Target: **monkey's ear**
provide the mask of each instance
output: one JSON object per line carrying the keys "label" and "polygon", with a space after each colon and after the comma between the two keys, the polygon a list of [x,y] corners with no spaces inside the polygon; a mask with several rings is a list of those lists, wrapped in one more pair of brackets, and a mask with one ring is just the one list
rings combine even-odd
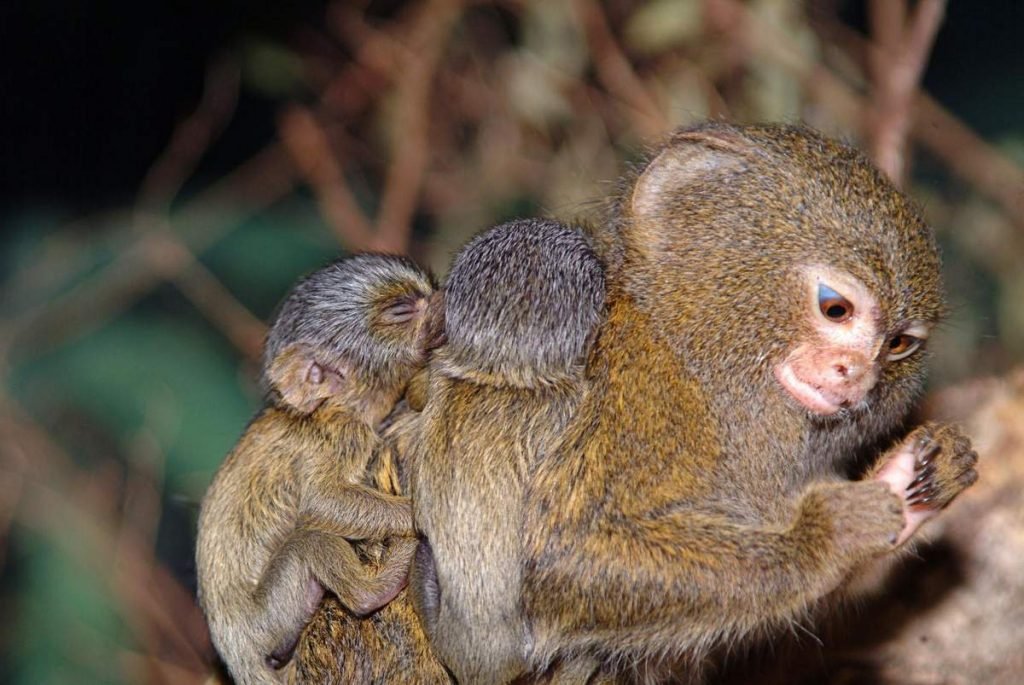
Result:
{"label": "monkey's ear", "polygon": [[330,367],[324,365],[315,358],[313,346],[306,343],[296,343],[286,347],[271,363],[266,373],[267,381],[280,397],[282,402],[299,413],[306,414],[313,412],[327,397],[340,391],[347,369]]}
{"label": "monkey's ear", "polygon": [[752,144],[743,138],[737,130],[723,125],[714,125],[699,130],[683,131],[675,134],[661,152],[654,157],[636,180],[630,200],[630,205],[634,218],[659,214],[663,207],[671,208],[673,196],[682,190],[705,182],[724,171],[740,167],[743,163],[743,157],[751,152]]}

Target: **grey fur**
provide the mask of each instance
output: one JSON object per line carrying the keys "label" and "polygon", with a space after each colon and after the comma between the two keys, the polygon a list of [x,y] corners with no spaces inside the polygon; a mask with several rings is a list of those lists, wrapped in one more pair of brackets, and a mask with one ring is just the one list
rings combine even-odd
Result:
{"label": "grey fur", "polygon": [[520,379],[528,385],[533,379],[560,379],[582,362],[593,330],[602,315],[605,293],[603,267],[583,232],[551,220],[525,219],[502,224],[475,237],[456,255],[446,288],[446,358],[456,365],[509,379]]}
{"label": "grey fur", "polygon": [[369,378],[389,379],[393,368],[411,363],[409,346],[398,338],[389,340],[373,333],[376,328],[370,320],[381,303],[381,283],[391,282],[410,289],[408,295],[416,297],[428,297],[435,288],[431,278],[409,259],[392,255],[362,254],[333,262],[306,277],[296,284],[281,306],[270,329],[265,345],[263,364],[265,380],[270,365],[286,345],[305,342],[330,350],[336,358],[321,360],[329,364],[342,357],[350,361]]}

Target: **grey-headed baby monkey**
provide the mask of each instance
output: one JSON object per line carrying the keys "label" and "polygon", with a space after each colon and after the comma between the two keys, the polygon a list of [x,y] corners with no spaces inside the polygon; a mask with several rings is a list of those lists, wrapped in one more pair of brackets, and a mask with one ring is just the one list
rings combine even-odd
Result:
{"label": "grey-headed baby monkey", "polygon": [[[437,327],[432,312],[439,309],[432,279],[405,258],[376,255],[362,255],[330,264],[297,284],[285,301],[267,337],[263,374],[269,393],[266,407],[257,415],[220,468],[201,506],[197,547],[199,599],[208,621],[214,644],[238,683],[278,682],[301,631],[328,590],[353,614],[366,615],[391,601],[406,584],[409,564],[415,549],[410,501],[363,486],[367,465],[380,440],[378,428],[424,363]],[[356,555],[350,541],[392,538],[379,571],[371,574]]]}

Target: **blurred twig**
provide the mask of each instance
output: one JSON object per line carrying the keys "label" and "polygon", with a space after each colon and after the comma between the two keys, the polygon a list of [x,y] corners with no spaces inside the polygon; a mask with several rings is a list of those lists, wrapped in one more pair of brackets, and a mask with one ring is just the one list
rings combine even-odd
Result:
{"label": "blurred twig", "polygon": [[600,80],[608,91],[627,106],[631,119],[644,136],[651,138],[665,134],[669,126],[669,120],[662,108],[634,71],[628,59],[615,39],[602,6],[594,0],[573,0],[573,6],[584,27],[596,71]]}
{"label": "blurred twig", "polygon": [[876,49],[871,52],[869,64],[873,82],[873,121],[871,141],[871,153],[877,165],[898,185],[902,185],[906,166],[905,153],[907,134],[913,122],[912,117],[914,98],[936,35],[945,11],[945,0],[919,0],[910,15],[906,0],[871,0],[869,13]]}
{"label": "blurred twig", "polygon": [[327,136],[313,114],[306,108],[296,105],[288,109],[279,120],[279,134],[294,163],[315,193],[323,217],[341,244],[352,251],[368,250],[374,241],[371,225],[351,191],[342,169],[332,151]]}
{"label": "blurred twig", "polygon": [[173,231],[167,214],[172,200],[207,150],[215,135],[229,120],[237,102],[240,75],[237,65],[225,59],[209,68],[203,95],[195,112],[178,125],[164,151],[151,167],[144,181],[137,200],[136,226],[149,232],[156,244],[156,249],[150,250],[150,266],[173,282],[184,295],[249,359],[258,359],[261,351],[264,325],[236,299],[221,282],[198,261],[191,250]]}
{"label": "blurred twig", "polygon": [[[125,479],[120,536],[130,538],[125,540],[119,538],[116,544],[119,556],[128,552],[133,541],[137,542],[140,549],[153,549],[162,515],[161,504],[164,470],[164,455],[149,425],[145,425],[131,440],[130,467]],[[147,424],[151,421],[147,415]]]}
{"label": "blurred twig", "polygon": [[[1024,190],[1024,171],[975,134],[966,126],[927,95],[915,91],[913,116],[915,124],[909,134],[939,157],[953,172],[985,194],[998,202],[1019,227],[1024,228]],[[743,41],[750,46],[751,53],[779,64],[801,80],[815,99],[848,127],[863,134],[866,130],[870,101],[816,60],[792,45],[771,25],[761,22],[739,0],[704,0],[710,4],[726,10],[719,15],[725,18],[719,27],[732,40]]]}
{"label": "blurred twig", "polygon": [[5,556],[8,547],[10,531],[18,505],[24,489],[24,461],[28,456],[19,451],[10,454],[3,459],[10,462],[10,467],[5,469],[6,473],[4,478],[0,480],[0,569],[4,568]]}
{"label": "blurred twig", "polygon": [[177,126],[166,148],[150,168],[142,182],[138,196],[137,206],[146,211],[165,211],[217,134],[224,128],[234,112],[237,102],[240,77],[240,69],[231,59],[221,59],[213,64],[208,70],[201,99],[195,111]]}
{"label": "blurred twig", "polygon": [[[1018,228],[1024,230],[1024,170],[996,148],[982,138],[925,92],[915,91],[911,111],[913,119],[909,134],[942,161],[948,169],[999,205]],[[869,41],[836,21],[827,21],[818,23],[818,31],[861,63],[865,63],[877,48]]]}
{"label": "blurred twig", "polygon": [[913,136],[944,162],[952,172],[970,183],[979,191],[999,204],[1018,228],[1024,232],[1024,170],[925,93],[918,93],[915,98]]}
{"label": "blurred twig", "polygon": [[[430,157],[430,108],[435,79],[450,32],[461,12],[462,0],[431,0],[415,12],[406,31],[407,50],[394,50],[391,35],[371,31],[358,31],[368,37],[356,49],[357,60],[366,60],[368,67],[379,73],[383,71],[393,83],[393,104],[389,129],[390,157],[374,229],[356,201],[339,163],[333,154],[325,132],[308,110],[294,106],[280,119],[280,134],[296,165],[314,190],[324,218],[341,242],[351,251],[370,249],[393,253],[408,253],[414,213],[417,207]],[[357,27],[359,12],[336,3],[331,10],[333,24],[341,35],[351,34]],[[323,102],[336,102],[339,92],[330,83],[325,91]],[[349,78],[354,76],[351,66],[341,72]]]}
{"label": "blurred twig", "polygon": [[376,248],[386,252],[403,252],[407,250],[414,212],[429,158],[429,108],[435,73],[444,51],[446,40],[461,10],[461,0],[431,0],[422,7],[410,36],[411,52],[405,57],[395,90],[394,116],[390,130],[390,149],[391,161],[385,180],[377,222]]}
{"label": "blurred twig", "polygon": [[[180,269],[186,268],[190,262],[160,254],[167,241],[148,232],[119,247],[113,262],[64,295],[30,308],[5,323],[0,333],[0,360],[8,355],[11,347],[24,354],[35,355],[100,326],[130,306]],[[226,177],[184,205],[171,219],[178,239],[194,253],[202,251],[249,217],[257,214],[294,189],[295,177],[286,155],[279,145],[272,144],[248,160]]]}
{"label": "blurred twig", "polygon": [[153,238],[160,243],[159,258],[161,262],[161,270],[210,322],[224,334],[226,338],[250,360],[258,361],[261,355],[263,342],[266,332],[266,325],[235,298],[225,286],[202,264],[182,241],[170,229],[153,233]]}

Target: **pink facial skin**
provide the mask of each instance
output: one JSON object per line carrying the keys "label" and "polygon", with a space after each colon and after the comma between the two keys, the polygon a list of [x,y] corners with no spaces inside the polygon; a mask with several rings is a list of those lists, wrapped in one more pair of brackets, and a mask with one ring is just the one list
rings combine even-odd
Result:
{"label": "pink facial skin", "polygon": [[[930,328],[925,323],[913,323],[896,332],[882,329],[881,311],[876,300],[866,286],[850,274],[826,267],[810,267],[804,272],[807,308],[811,333],[808,340],[797,346],[774,370],[775,377],[788,396],[803,408],[818,416],[831,416],[845,408],[855,408],[862,404],[878,380],[883,364],[896,363],[916,350],[918,342],[893,348],[890,343],[902,335],[910,336],[909,341],[920,341],[927,337]],[[885,482],[904,502],[905,526],[896,544],[902,544],[925,522],[937,513],[936,509],[908,504],[908,490],[920,471],[919,454],[912,443],[908,443],[879,470],[874,477]]]}
{"label": "pink facial skin", "polygon": [[[860,281],[845,273],[823,267],[812,267],[805,272],[808,303],[807,307],[813,338],[795,348],[775,370],[776,378],[789,395],[803,407],[816,414],[826,416],[834,414],[842,408],[851,408],[860,404],[877,381],[880,368],[878,356],[886,333],[879,328],[880,309],[871,293]],[[840,322],[831,320],[823,313],[818,291],[822,285],[840,294],[849,306],[849,316]]]}

